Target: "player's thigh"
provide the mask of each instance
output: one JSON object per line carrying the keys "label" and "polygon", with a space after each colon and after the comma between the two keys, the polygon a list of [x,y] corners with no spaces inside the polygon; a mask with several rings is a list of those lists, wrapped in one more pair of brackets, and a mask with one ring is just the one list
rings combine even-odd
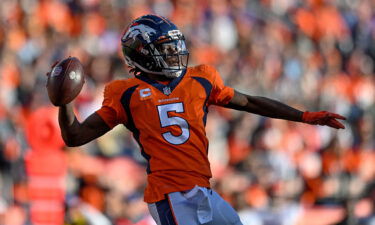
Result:
{"label": "player's thigh", "polygon": [[[149,210],[152,216],[158,225],[199,225],[201,224],[198,220],[197,212],[199,203],[201,199],[200,196],[193,194],[188,198],[185,196],[186,192],[174,192],[166,195],[166,199],[149,205]],[[198,186],[192,191],[197,193]]]}
{"label": "player's thigh", "polygon": [[211,204],[213,208],[213,220],[208,224],[211,225],[221,224],[230,225],[242,225],[242,224],[239,217],[237,213],[230,204],[225,201],[221,196],[214,191],[210,189],[210,198]]}
{"label": "player's thigh", "polygon": [[[209,225],[242,225],[242,224],[236,211],[223,199],[215,191],[205,188],[197,187],[186,193],[177,192],[168,194],[166,199],[153,204],[149,204],[150,211],[154,219],[158,225],[202,225],[200,224]],[[202,200],[206,198],[210,202],[202,205]],[[201,210],[205,207],[204,214]]]}

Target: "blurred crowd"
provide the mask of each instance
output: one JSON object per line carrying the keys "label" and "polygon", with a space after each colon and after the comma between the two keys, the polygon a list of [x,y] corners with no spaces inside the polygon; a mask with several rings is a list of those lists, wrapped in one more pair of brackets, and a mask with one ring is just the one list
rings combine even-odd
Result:
{"label": "blurred crowd", "polygon": [[[39,128],[38,122],[50,117],[57,121],[57,116],[48,99],[45,75],[55,61],[70,56],[78,57],[84,65],[86,77],[84,89],[74,103],[81,120],[100,107],[104,85],[114,79],[126,79],[130,77],[121,54],[120,37],[131,20],[141,15],[151,13],[168,17],[180,28],[186,37],[190,55],[189,66],[205,63],[213,65],[218,69],[225,83],[244,93],[273,98],[300,109],[309,111],[328,110],[344,115],[346,129],[342,130],[272,119],[211,106],[206,128],[210,143],[209,154],[213,176],[212,187],[235,207],[245,225],[344,224],[375,224],[375,0],[125,0],[1,0],[0,11],[0,224],[10,225],[33,224],[32,213],[36,204],[31,204],[30,176],[26,161],[31,152],[39,150],[31,142],[50,132],[60,132],[56,129]],[[59,155],[56,162],[66,162],[66,174],[62,173],[64,223],[68,225],[95,224],[132,225],[154,225],[143,199],[143,191],[146,180],[145,163],[130,132],[119,126],[101,138],[78,148],[59,147],[55,139],[40,139]],[[32,114],[45,106],[52,109],[36,118]],[[38,165],[48,171],[51,163],[42,160]]]}

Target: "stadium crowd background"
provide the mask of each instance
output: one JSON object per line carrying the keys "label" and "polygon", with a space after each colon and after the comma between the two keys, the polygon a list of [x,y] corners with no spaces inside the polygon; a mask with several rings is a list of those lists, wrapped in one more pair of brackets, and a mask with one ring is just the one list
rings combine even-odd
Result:
{"label": "stadium crowd background", "polygon": [[[101,106],[104,84],[110,80],[129,78],[119,47],[121,34],[131,20],[143,14],[154,13],[170,18],[185,34],[190,54],[190,65],[206,63],[216,66],[227,84],[245,93],[274,98],[303,110],[328,110],[347,116],[346,129],[341,130],[271,119],[211,106],[207,126],[207,133],[210,139],[210,156],[213,173],[212,186],[236,208],[245,225],[276,224],[375,224],[375,2],[371,0],[256,0],[102,0],[1,0],[0,11],[0,224],[10,225],[27,224],[44,224],[31,216],[35,206],[31,201],[33,194],[26,162],[30,152],[38,150],[30,142],[39,142],[48,146],[61,146],[58,139],[49,138],[52,131],[37,123],[49,119],[56,120],[56,112],[49,102],[45,88],[47,72],[53,62],[70,55],[78,57],[84,65],[86,73],[86,85],[74,105],[82,119]],[[64,188],[63,206],[65,224],[82,224],[149,225],[153,224],[142,198],[146,177],[144,169],[145,164],[131,135],[125,128],[119,126],[96,141],[77,148],[62,147],[63,151],[54,150],[59,157],[53,163],[65,162],[67,169],[61,183]],[[51,163],[43,162],[36,165],[48,171]],[[32,117],[39,109],[41,115]],[[52,206],[47,204],[38,208]]]}

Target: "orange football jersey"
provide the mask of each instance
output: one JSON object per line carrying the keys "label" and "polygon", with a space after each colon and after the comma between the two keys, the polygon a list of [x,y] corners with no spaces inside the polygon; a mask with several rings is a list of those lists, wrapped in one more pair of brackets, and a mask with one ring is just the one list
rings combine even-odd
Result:
{"label": "orange football jersey", "polygon": [[143,155],[148,161],[147,171],[148,175],[148,182],[144,196],[145,202],[152,203],[164,199],[165,193],[187,190],[192,188],[196,185],[208,187],[211,176],[210,166],[207,155],[208,147],[208,140],[206,136],[205,127],[207,113],[209,104],[226,105],[232,98],[235,92],[232,88],[225,86],[217,71],[213,67],[206,65],[202,65],[186,69],[186,73],[175,79],[167,85],[162,84],[147,78],[138,76],[130,79],[113,81],[105,87],[103,105],[97,112],[111,128],[119,124],[123,124],[130,130],[140,146]]}

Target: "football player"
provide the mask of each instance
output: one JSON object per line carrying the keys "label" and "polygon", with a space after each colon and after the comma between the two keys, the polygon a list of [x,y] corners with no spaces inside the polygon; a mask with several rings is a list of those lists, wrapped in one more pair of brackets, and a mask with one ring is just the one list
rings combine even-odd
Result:
{"label": "football player", "polygon": [[242,224],[235,210],[214,191],[210,187],[211,170],[207,155],[208,145],[205,129],[208,106],[215,105],[248,112],[268,117],[312,124],[329,126],[338,129],[345,128],[337,119],[345,119],[343,116],[325,111],[315,112],[303,112],[277,101],[268,98],[247,95],[225,86],[218,72],[212,66],[206,65],[188,67],[189,54],[183,34],[172,22],[163,17],[155,15],[145,15],[134,20],[129,26],[122,37],[121,42],[125,60],[135,78],[113,81],[105,86],[103,106],[82,122],[78,121],[70,104],[59,107],[59,123],[64,141],[69,146],[80,146],[104,134],[117,125],[122,124],[132,131],[148,164],[147,169],[147,185],[143,198],[148,204],[150,213],[158,225],[191,225],[200,224],[217,225]]}

